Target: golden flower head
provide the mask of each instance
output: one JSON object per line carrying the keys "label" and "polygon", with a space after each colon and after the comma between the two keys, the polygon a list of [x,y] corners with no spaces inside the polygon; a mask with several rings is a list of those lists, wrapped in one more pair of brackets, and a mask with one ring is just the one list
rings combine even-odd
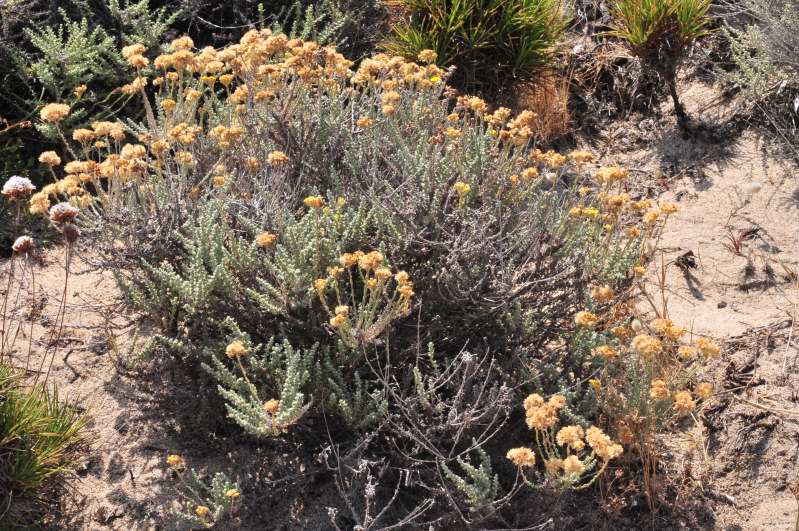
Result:
{"label": "golden flower head", "polygon": [[592,425],[586,432],[586,439],[596,455],[600,457],[604,461],[609,461],[619,456],[623,453],[623,448],[618,444],[613,443],[611,439],[600,429]]}
{"label": "golden flower head", "polygon": [[578,164],[594,162],[595,156],[591,153],[587,151],[576,150],[569,153],[569,158]]}
{"label": "golden flower head", "polygon": [[720,353],[720,347],[714,342],[706,338],[701,337],[695,343],[704,356],[711,358],[715,358],[719,357]]}
{"label": "golden flower head", "polygon": [[649,396],[654,400],[663,400],[667,399],[671,395],[665,381],[661,380],[653,380],[650,385],[650,391]]}
{"label": "golden flower head", "polygon": [[288,156],[284,152],[280,151],[271,151],[267,156],[267,161],[269,165],[275,167],[283,164],[288,160]]}
{"label": "golden flower head", "polygon": [[531,449],[524,447],[510,449],[506,454],[506,458],[518,467],[533,467],[535,464],[535,454]]}
{"label": "golden flower head", "polygon": [[590,291],[592,297],[596,302],[603,303],[611,301],[615,295],[614,291],[611,287],[607,286],[593,286]]}
{"label": "golden flower head", "polygon": [[457,181],[453,186],[453,188],[461,198],[465,197],[472,190],[469,184],[461,181]]}
{"label": "golden flower head", "polygon": [[235,340],[227,345],[225,352],[227,357],[231,359],[239,359],[247,356],[248,352],[246,347],[241,340]]}
{"label": "golden flower head", "polygon": [[585,310],[576,313],[574,319],[575,323],[580,326],[589,328],[593,327],[597,324],[598,320],[598,316],[589,311]]}
{"label": "golden flower head", "polygon": [[695,404],[690,392],[684,390],[678,392],[674,394],[674,409],[681,413],[688,413],[694,410]]}
{"label": "golden flower head", "polygon": [[694,359],[698,354],[698,349],[692,346],[684,345],[678,347],[677,352],[678,357],[683,360],[688,361]]}
{"label": "golden flower head", "polygon": [[601,390],[601,381],[598,379],[592,378],[588,380],[588,384],[590,385],[592,389],[597,392]]}
{"label": "golden flower head", "polygon": [[180,470],[185,468],[185,461],[181,456],[174,454],[167,456],[166,462],[168,466],[175,470]]}
{"label": "golden flower head", "polygon": [[269,232],[261,232],[256,238],[257,245],[262,248],[270,247],[274,245],[277,239],[277,236]]}
{"label": "golden flower head", "polygon": [[572,475],[578,475],[583,473],[585,469],[585,464],[575,455],[570,455],[564,459],[562,463],[562,467],[565,473]]}
{"label": "golden flower head", "polygon": [[640,334],[632,339],[631,346],[635,352],[646,357],[652,357],[658,354],[662,351],[662,345],[661,341],[654,337],[646,334]]}
{"label": "golden flower head", "polygon": [[209,514],[210,510],[207,506],[203,505],[199,505],[195,508],[195,512],[196,516],[202,519],[206,518]]}
{"label": "golden flower head", "polygon": [[265,402],[263,406],[264,411],[273,415],[275,415],[279,411],[280,407],[280,400],[274,399],[274,398]]}
{"label": "golden flower head", "polygon": [[323,196],[307,196],[303,201],[306,207],[312,208],[318,210],[324,206],[325,202]]}
{"label": "golden flower head", "polygon": [[127,59],[133,56],[143,54],[146,50],[145,46],[140,43],[136,43],[131,45],[125,46],[121,49],[121,54],[123,58]]}
{"label": "golden flower head", "polygon": [[340,328],[344,326],[348,322],[347,315],[337,314],[332,317],[329,321],[330,326],[334,328]]}
{"label": "golden flower head", "polygon": [[38,159],[38,161],[49,166],[53,167],[57,166],[61,164],[61,159],[55,151],[46,151],[41,153]]}
{"label": "golden flower head", "polygon": [[229,489],[225,492],[225,497],[229,498],[230,499],[236,499],[240,497],[240,493],[237,489],[233,488]]}
{"label": "golden flower head", "polygon": [[86,92],[87,88],[86,84],[83,84],[76,86],[73,90],[74,95],[79,98]]}
{"label": "golden flower head", "polygon": [[675,203],[671,202],[663,202],[660,206],[660,211],[667,215],[670,215],[678,212],[679,208]]}
{"label": "golden flower head", "polygon": [[697,385],[696,390],[696,394],[702,399],[707,399],[711,397],[713,393],[714,389],[713,384],[708,382],[702,382]]}
{"label": "golden flower head", "polygon": [[365,116],[357,119],[356,124],[358,127],[363,129],[371,127],[373,125],[374,121],[372,118]]}
{"label": "golden flower head", "polygon": [[585,447],[585,445],[582,439],[584,436],[584,432],[582,427],[575,425],[562,427],[556,434],[556,441],[559,446],[567,446],[572,449],[579,452]]}
{"label": "golden flower head", "polygon": [[327,285],[327,280],[325,279],[320,279],[322,278],[315,280],[313,284],[315,290],[321,294],[322,292],[323,294],[326,289]]}
{"label": "golden flower head", "polygon": [[592,350],[593,354],[602,358],[606,360],[610,360],[614,359],[618,357],[618,352],[614,348],[609,345],[603,345],[596,347]]}
{"label": "golden flower head", "polygon": [[538,394],[534,393],[527,396],[523,402],[523,406],[525,410],[531,410],[543,406],[545,402],[542,396]]}
{"label": "golden flower head", "polygon": [[437,60],[438,54],[433,50],[429,49],[425,49],[420,52],[417,56],[417,58],[420,62],[429,64],[433,63]]}
{"label": "golden flower head", "polygon": [[43,121],[51,123],[56,123],[61,121],[70,114],[70,109],[69,105],[56,103],[50,103],[43,107],[40,112],[40,116]]}

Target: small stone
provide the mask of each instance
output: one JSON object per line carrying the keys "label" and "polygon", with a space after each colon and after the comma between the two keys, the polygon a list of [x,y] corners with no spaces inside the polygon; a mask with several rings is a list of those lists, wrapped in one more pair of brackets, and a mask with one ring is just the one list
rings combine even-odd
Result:
{"label": "small stone", "polygon": [[728,304],[727,303],[726,301],[720,301],[717,305],[718,308],[721,309],[726,308]]}

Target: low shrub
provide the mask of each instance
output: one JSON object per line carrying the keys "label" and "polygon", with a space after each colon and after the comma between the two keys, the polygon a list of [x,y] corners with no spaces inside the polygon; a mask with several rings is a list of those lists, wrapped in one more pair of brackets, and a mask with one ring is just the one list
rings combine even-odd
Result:
{"label": "low shrub", "polygon": [[[502,520],[501,511],[527,479],[537,485],[545,481],[539,472],[521,473],[513,466],[530,467],[530,448],[508,453],[510,441],[530,440],[514,404],[533,391],[554,398],[528,401],[528,426],[538,429],[538,451],[548,461],[563,460],[557,488],[588,486],[621,452],[614,440],[626,432],[605,416],[611,410],[590,380],[605,377],[601,390],[627,386],[619,372],[635,361],[625,359],[617,367],[598,347],[616,344],[610,327],[627,326],[633,317],[627,299],[673,206],[632,199],[626,189],[627,170],[615,167],[595,168],[590,152],[563,154],[535,149],[530,111],[515,116],[507,109],[490,110],[483,99],[467,96],[452,99],[444,70],[378,54],[356,68],[333,49],[262,30],[246,32],[240,42],[222,49],[194,49],[192,39],[175,39],[168,53],[147,61],[136,44],[123,51],[136,76],[125,90],[140,96],[147,112],[145,122],[97,122],[74,136],[71,150],[80,156],[51,166],[59,180],[31,197],[30,212],[40,214],[64,210],[66,200],[81,211],[76,221],[133,306],[160,326],[148,349],[171,352],[215,379],[230,420],[254,440],[308,434],[308,444],[318,445],[318,424],[324,421],[330,442],[314,459],[331,473],[348,510],[347,520],[332,507],[333,525],[373,527],[416,523],[423,515],[446,526]],[[554,430],[557,424],[582,427],[593,452],[571,455]],[[68,104],[49,104],[40,118],[59,131],[72,109]],[[534,401],[545,423],[529,423]],[[627,412],[639,404],[622,401],[613,406]],[[641,379],[658,377],[656,369],[641,369]],[[430,62],[435,52],[420,52]]]}
{"label": "low shrub", "polygon": [[688,47],[696,40],[708,35],[710,21],[708,10],[711,4],[711,0],[618,0],[613,7],[614,24],[610,35],[621,39],[633,55],[639,58],[645,65],[658,73],[666,84],[674,103],[675,113],[682,124],[688,119],[679,99],[676,88],[676,78],[678,67]]}
{"label": "low shrub", "polygon": [[722,77],[744,91],[746,104],[743,114],[749,123],[758,123],[772,130],[776,130],[788,148],[795,150],[797,136],[796,115],[799,110],[799,86],[795,81],[799,66],[793,50],[799,43],[799,8],[791,2],[770,2],[759,0],[747,0],[728,6],[731,14],[727,17],[724,32],[729,41],[732,60],[735,67],[732,71],[722,73]]}
{"label": "low shrub", "polygon": [[553,66],[554,55],[568,22],[565,5],[559,0],[468,0],[460,3],[447,0],[400,0],[395,3],[405,15],[405,20],[395,24],[384,46],[388,52],[414,60],[425,50],[434,50],[438,65],[453,65],[457,68],[451,82],[468,89],[498,87],[513,79],[529,79]]}
{"label": "low shrub", "polygon": [[41,386],[26,387],[21,376],[4,363],[0,363],[0,501],[0,527],[7,528],[35,524],[41,516],[40,504],[49,502],[49,489],[61,482],[68,476],[75,461],[84,421],[73,406],[59,401],[58,396]]}

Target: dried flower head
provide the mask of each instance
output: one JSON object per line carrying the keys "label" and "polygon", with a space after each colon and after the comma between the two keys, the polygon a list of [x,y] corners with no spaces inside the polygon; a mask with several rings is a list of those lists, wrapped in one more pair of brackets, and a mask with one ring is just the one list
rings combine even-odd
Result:
{"label": "dried flower head", "polygon": [[34,242],[32,238],[28,236],[19,236],[14,242],[12,246],[13,251],[19,254],[26,254],[30,252],[34,246]]}
{"label": "dried flower head", "polygon": [[524,447],[510,449],[506,454],[506,458],[518,467],[533,467],[535,464],[535,454],[531,449]]}
{"label": "dried flower head", "polygon": [[31,194],[36,188],[28,178],[17,176],[12,176],[4,183],[1,194],[11,201],[15,201],[23,198]]}
{"label": "dried flower head", "polygon": [[681,413],[688,413],[694,410],[695,406],[695,403],[689,391],[680,391],[674,394],[674,409]]}
{"label": "dried flower head", "polygon": [[262,248],[272,247],[276,242],[277,236],[269,232],[261,232],[256,238],[257,245]]}
{"label": "dried flower head", "polygon": [[564,459],[562,463],[562,467],[565,473],[572,475],[578,475],[583,473],[585,469],[585,464],[575,455],[570,455]]}
{"label": "dried flower head", "polygon": [[233,359],[239,359],[247,356],[248,352],[244,344],[239,340],[235,340],[227,345],[225,353],[228,358]]}
{"label": "dried flower head", "polygon": [[661,341],[654,337],[646,334],[639,334],[632,340],[631,345],[632,349],[641,355],[650,358],[658,354],[662,351],[662,345]]}
{"label": "dried flower head", "polygon": [[654,380],[651,382],[650,393],[650,398],[654,400],[664,400],[669,398],[670,394],[667,386],[665,381],[661,380]]}
{"label": "dried flower head", "polygon": [[696,390],[696,394],[702,399],[707,399],[711,397],[713,393],[714,389],[713,384],[708,382],[702,382],[697,385]]}
{"label": "dried flower head", "polygon": [[66,104],[50,103],[43,107],[40,112],[40,116],[43,121],[51,123],[56,123],[62,121],[70,112],[70,106]]}
{"label": "dried flower head", "polygon": [[574,320],[577,325],[588,328],[594,327],[598,321],[598,317],[590,311],[585,310],[576,313],[574,319]]}
{"label": "dried flower head", "polygon": [[38,159],[41,163],[45,164],[51,167],[57,166],[61,164],[61,159],[55,151],[46,151],[41,153]]}
{"label": "dried flower head", "polygon": [[265,402],[263,406],[264,411],[273,415],[277,414],[280,408],[280,400],[274,399],[274,398]]}
{"label": "dried flower head", "polygon": [[606,360],[610,360],[614,359],[618,357],[618,352],[612,347],[608,345],[601,345],[593,349],[593,354],[602,358]]}
{"label": "dried flower head", "polygon": [[684,345],[678,347],[677,352],[678,357],[683,360],[688,361],[694,359],[698,354],[698,349],[692,346]]}
{"label": "dried flower head", "polygon": [[720,348],[717,344],[710,340],[706,338],[702,337],[696,341],[696,347],[698,347],[704,356],[711,358],[715,358],[719,357],[720,353]]}
{"label": "dried flower head", "polygon": [[429,49],[425,49],[420,52],[417,56],[417,58],[420,62],[428,64],[433,63],[437,60],[438,54],[433,50]]}
{"label": "dried flower head", "polygon": [[282,151],[271,151],[267,156],[267,161],[270,166],[276,167],[281,165],[288,161],[288,156]]}
{"label": "dried flower head", "polygon": [[50,221],[57,225],[60,225],[72,221],[77,217],[79,210],[67,202],[62,202],[52,206],[49,210],[49,217]]}
{"label": "dried flower head", "polygon": [[576,425],[562,427],[556,434],[556,442],[561,446],[567,446],[572,449],[579,452],[586,446],[583,441],[584,433],[583,428]]}
{"label": "dried flower head", "polygon": [[593,286],[590,291],[592,297],[595,301],[599,303],[603,303],[611,301],[615,295],[614,291],[611,287],[607,286]]}
{"label": "dried flower head", "polygon": [[320,196],[307,196],[303,201],[306,207],[312,208],[317,210],[322,208],[325,203],[324,198]]}

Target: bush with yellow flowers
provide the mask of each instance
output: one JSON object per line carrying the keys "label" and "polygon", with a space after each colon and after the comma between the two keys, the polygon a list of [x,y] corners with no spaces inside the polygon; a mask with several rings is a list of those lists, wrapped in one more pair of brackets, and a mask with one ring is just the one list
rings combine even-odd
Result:
{"label": "bush with yellow flowers", "polygon": [[[593,154],[544,152],[531,145],[533,113],[494,109],[478,97],[456,96],[447,87],[444,69],[382,54],[363,60],[357,68],[333,49],[253,29],[230,47],[196,49],[189,38],[175,39],[167,52],[147,62],[135,44],[124,51],[135,77],[122,89],[141,98],[147,114],[141,123],[95,123],[70,146],[79,157],[66,163],[44,156],[58,180],[33,198],[32,212],[44,212],[52,201],[68,201],[81,210],[77,220],[102,265],[112,269],[127,300],[160,329],[145,350],[153,355],[176,354],[189,366],[202,366],[213,381],[231,421],[252,439],[297,437],[321,451],[307,466],[326,466],[336,474],[352,518],[368,528],[376,517],[476,523],[497,518],[522,483],[514,466],[488,450],[518,431],[513,403],[531,392],[564,396],[557,421],[576,426],[596,421],[598,406],[583,376],[597,367],[591,353],[596,338],[571,339],[576,312],[585,310],[578,323],[597,333],[603,329],[602,311],[618,307],[647,259],[645,242],[657,239],[669,209],[630,195],[622,167],[596,167]],[[547,458],[570,462],[559,474],[559,484],[583,485],[618,453],[615,444],[593,432],[579,456],[555,441]],[[411,511],[375,483],[378,477],[419,501]],[[321,425],[325,426],[335,452],[318,448]],[[528,453],[519,450],[510,461],[537,467]],[[572,455],[586,467],[580,474]]]}
{"label": "bush with yellow flowers", "polygon": [[181,494],[182,498],[178,503],[179,508],[174,512],[178,519],[191,525],[195,528],[212,528],[218,526],[229,526],[238,524],[238,516],[242,498],[241,492],[238,484],[230,480],[224,472],[218,472],[209,478],[193,469],[188,469],[184,458],[175,454],[171,454],[166,458],[166,463],[170,472],[176,480],[178,485],[177,489]]}

